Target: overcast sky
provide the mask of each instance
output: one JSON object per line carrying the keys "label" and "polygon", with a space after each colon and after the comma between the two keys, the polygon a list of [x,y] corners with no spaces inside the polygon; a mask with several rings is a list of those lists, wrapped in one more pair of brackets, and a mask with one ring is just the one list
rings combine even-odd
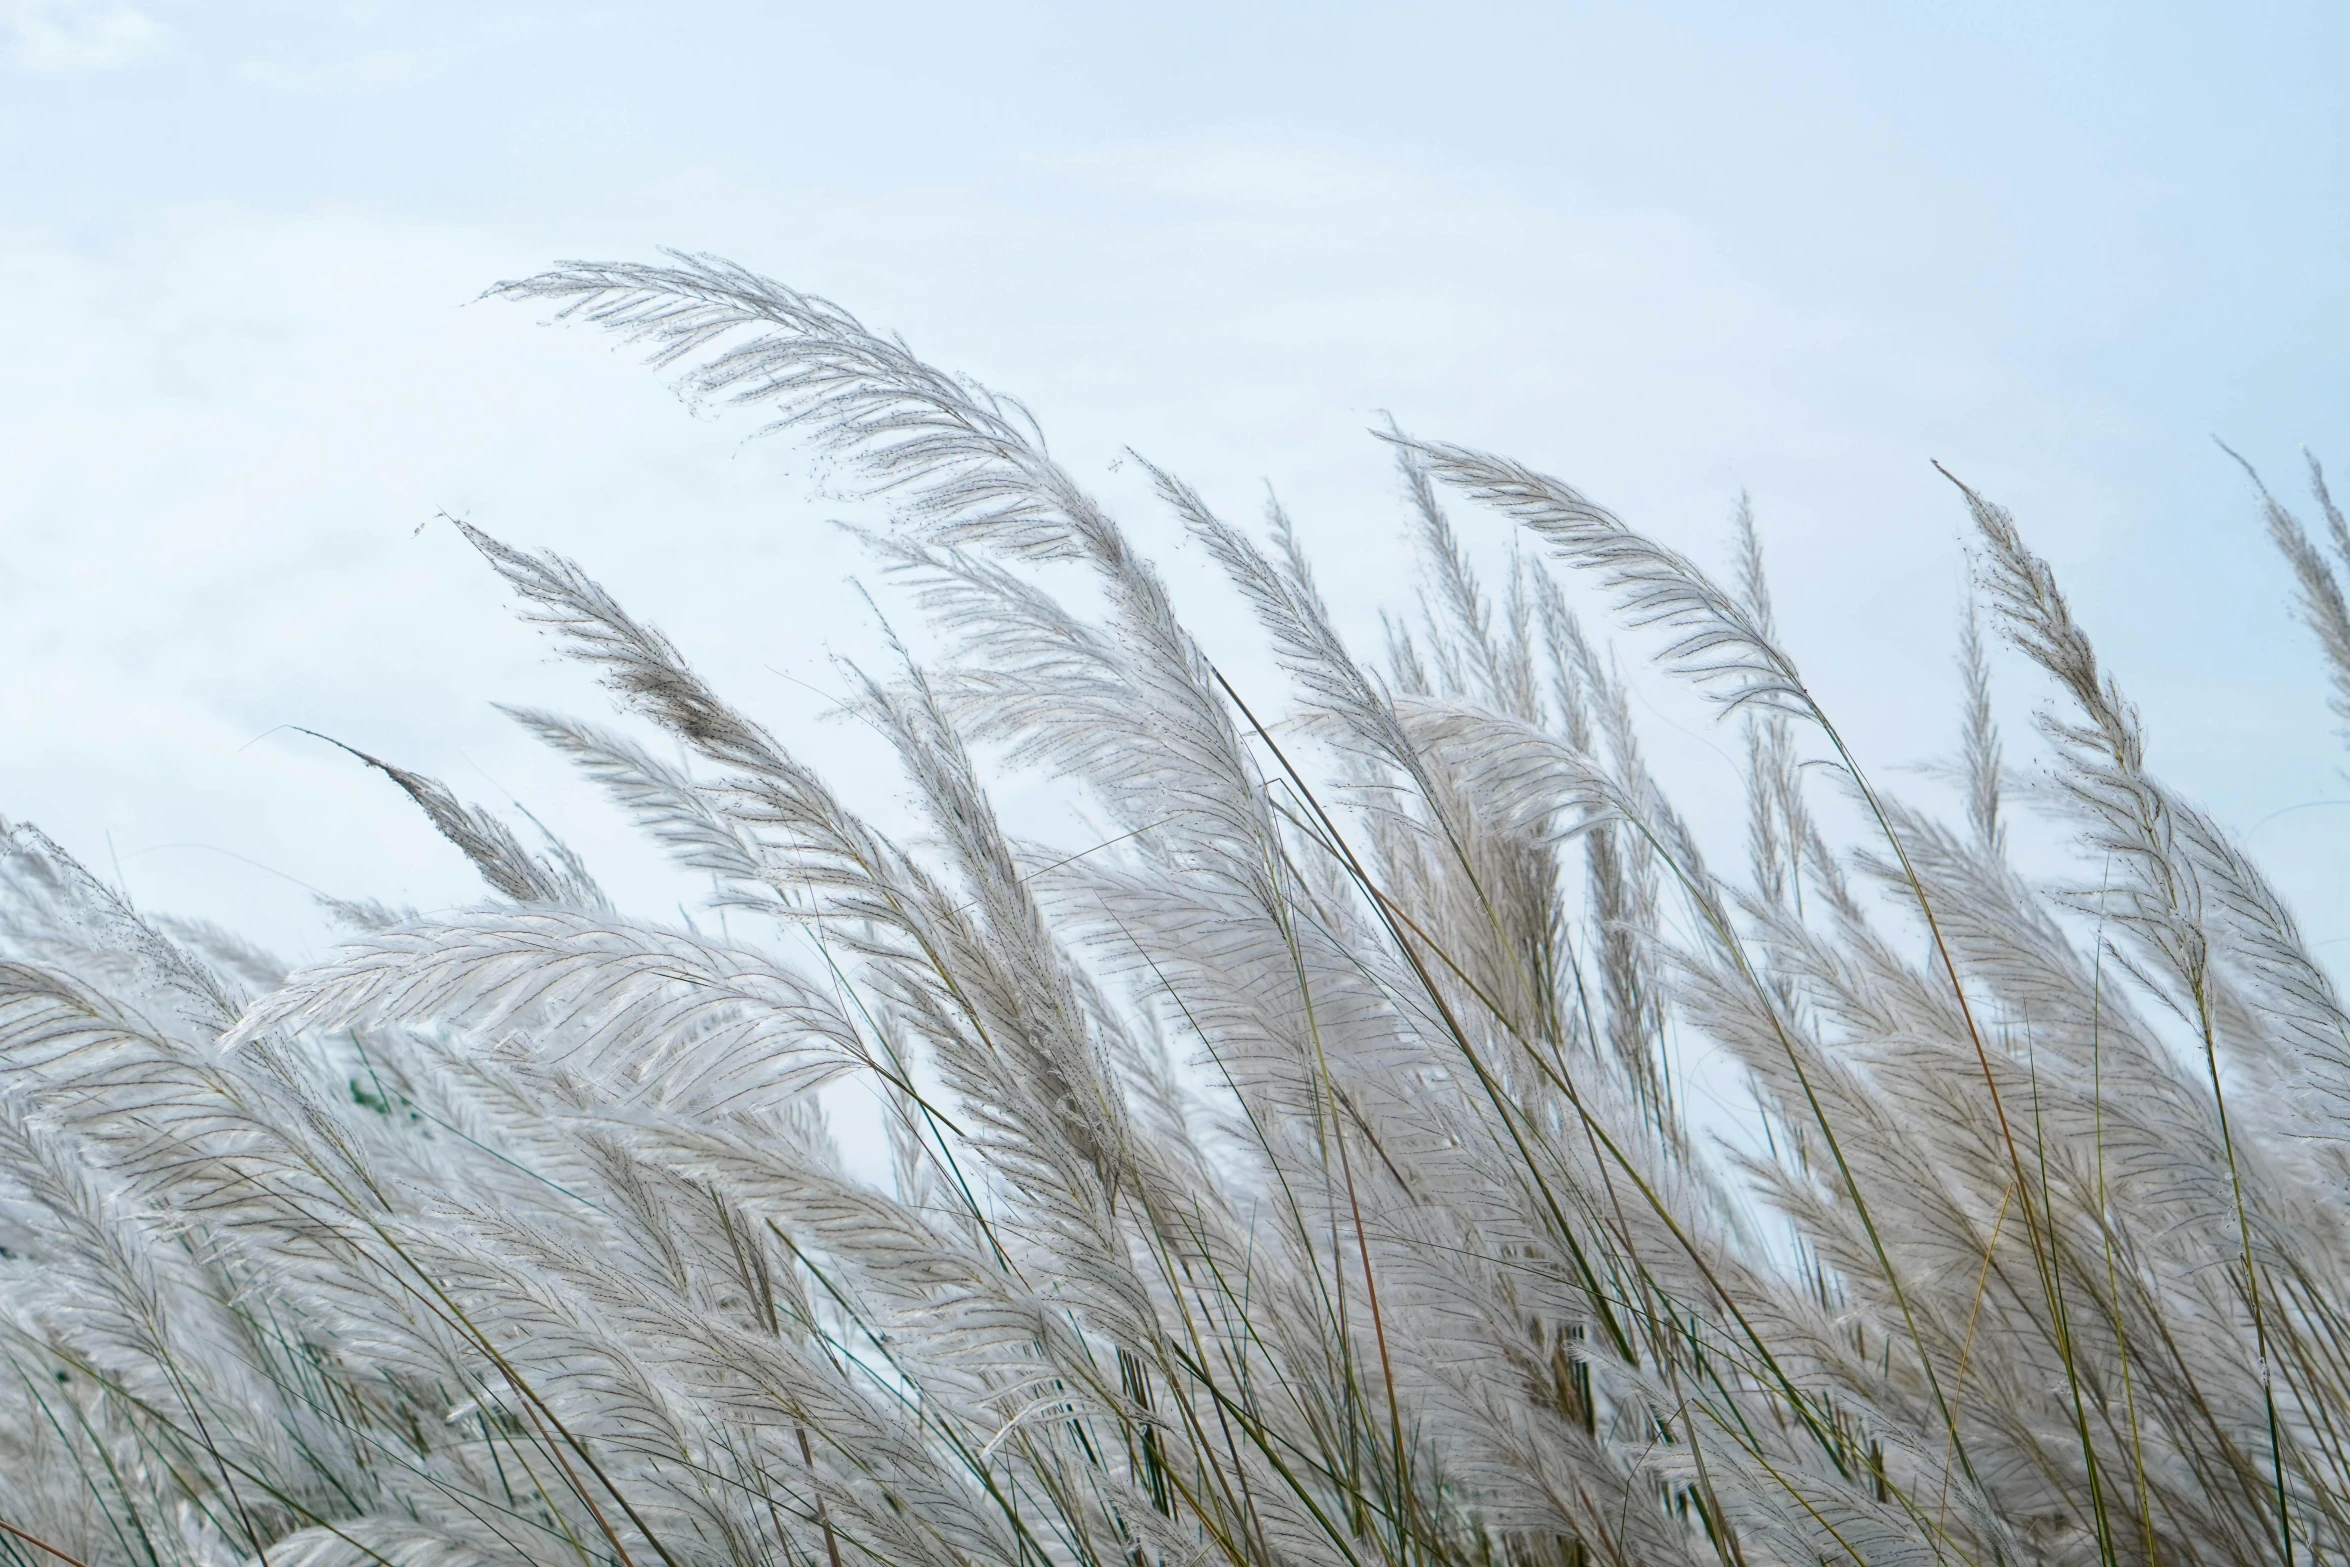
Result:
{"label": "overcast sky", "polygon": [[[662,245],[715,252],[829,296],[1034,406],[1061,450],[1191,582],[1181,548],[1114,460],[1130,444],[1246,517],[1277,487],[1351,615],[1366,617],[1406,585],[1394,481],[1365,428],[1389,411],[1410,430],[1518,454],[1695,551],[1716,552],[1741,487],[1763,518],[1790,642],[1884,772],[1948,750],[1963,518],[1935,458],[2015,508],[2149,717],[2158,767],[2254,836],[2323,940],[2350,939],[2350,807],[2289,808],[2350,795],[2319,669],[2222,435],[2298,496],[2301,446],[2350,464],[2348,11],[2337,5],[749,5],[277,4],[0,0],[0,815],[38,822],[149,905],[222,915],[296,947],[313,938],[303,885],[438,905],[473,896],[465,868],[385,785],[284,724],[323,730],[501,805],[511,795],[581,840],[624,889],[660,885],[606,816],[497,717],[493,700],[598,708],[593,686],[555,666],[436,512],[574,555],[805,749],[865,767],[842,727],[810,727],[839,653],[873,644],[835,504],[794,446],[685,409],[630,353],[475,294],[559,257],[648,258]],[[1692,780],[1728,779],[1692,736]]]}

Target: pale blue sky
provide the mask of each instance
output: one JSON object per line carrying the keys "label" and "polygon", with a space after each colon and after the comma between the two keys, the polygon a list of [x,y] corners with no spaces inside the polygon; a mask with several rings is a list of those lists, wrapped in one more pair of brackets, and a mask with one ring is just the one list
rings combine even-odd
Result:
{"label": "pale blue sky", "polygon": [[[854,568],[797,453],[688,416],[628,360],[500,306],[457,308],[484,284],[554,258],[707,248],[827,294],[1034,403],[1078,471],[1131,502],[1110,461],[1130,442],[1245,514],[1273,481],[1361,614],[1398,589],[1397,511],[1364,425],[1388,409],[1412,429],[1522,454],[1692,548],[1711,549],[1741,485],[1766,522],[1791,639],[1886,769],[1945,747],[1961,516],[1926,460],[1940,457],[2012,505],[2058,567],[2154,728],[2158,763],[2248,830],[2286,806],[2348,794],[2316,664],[2219,433],[2297,496],[2300,446],[2349,464],[2349,11],[2337,6],[411,6],[0,0],[0,510],[11,566],[0,582],[0,814],[37,819],[153,901],[219,909],[298,937],[299,902],[235,854],[344,892],[453,900],[465,879],[373,781],[267,730],[283,722],[328,729],[493,799],[506,787],[616,856],[628,851],[487,710],[492,698],[595,704],[506,622],[497,595],[443,533],[410,534],[443,505],[604,573],[754,703],[791,714],[863,625],[839,581]],[[2350,809],[2318,808],[2257,827],[2320,935],[2350,937],[2350,900],[2332,888]]]}

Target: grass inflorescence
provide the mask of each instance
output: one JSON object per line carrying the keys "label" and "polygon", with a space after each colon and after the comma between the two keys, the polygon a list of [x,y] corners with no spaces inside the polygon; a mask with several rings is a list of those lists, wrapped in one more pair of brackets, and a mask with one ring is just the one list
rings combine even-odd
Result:
{"label": "grass inflorescence", "polygon": [[[754,405],[869,480],[896,518],[868,541],[944,651],[854,673],[853,703],[903,764],[923,830],[884,832],[576,565],[457,524],[533,622],[608,685],[630,728],[515,712],[709,888],[720,923],[646,919],[614,907],[587,865],[417,774],[367,755],[480,870],[490,896],[451,915],[336,902],[347,944],[298,973],[211,925],[152,920],[29,825],[0,850],[0,1531],[4,1567],[1594,1567],[1599,1564],[2329,1563],[2350,1552],[2350,1016],[2274,888],[2223,827],[2148,771],[2142,721],[2012,517],[1964,485],[1983,612],[1963,623],[1957,815],[1900,799],[1866,769],[1780,639],[1749,512],[1726,581],[1557,480],[1482,452],[1382,431],[1428,564],[1420,614],[1371,659],[1347,645],[1284,518],[1251,533],[1156,469],[1156,493],[1255,614],[1288,690],[1244,691],[1188,632],[1160,575],[1013,403],[938,371],[833,305],[717,262],[568,266],[495,290],[640,341],[702,396]],[[1744,746],[1745,864],[1717,867],[1644,758],[1625,677],[1571,608],[1576,579],[1664,642],[1658,665],[1712,702]],[[2018,869],[1984,642],[1996,633],[2046,678],[2043,809],[2070,825],[2089,875],[2056,892]],[[2259,492],[2339,692],[2350,693],[2349,532],[2313,468],[2324,538]],[[1077,781],[1105,832],[1088,853],[1019,842],[990,803],[991,778],[1038,767]],[[1742,1137],[1694,1122],[1676,1038],[1702,1039],[1755,1112]],[[886,1176],[835,1148],[821,1090],[852,1079],[886,1106]],[[1446,508],[1494,512],[1521,530],[1505,582],[1480,580]]]}

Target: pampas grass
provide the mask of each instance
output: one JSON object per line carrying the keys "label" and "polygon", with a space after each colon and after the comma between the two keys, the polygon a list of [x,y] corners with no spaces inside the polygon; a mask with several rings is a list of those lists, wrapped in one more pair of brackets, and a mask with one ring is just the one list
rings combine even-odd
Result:
{"label": "pampas grass", "polygon": [[[0,876],[0,1553],[12,1567],[1201,1567],[1577,1567],[1600,1563],[2315,1563],[2350,1558],[2350,1016],[2261,871],[2219,824],[2148,771],[2139,716],[2012,518],[1963,484],[1985,615],[1961,634],[1963,811],[1950,821],[1891,794],[1848,745],[1777,634],[1751,515],[1727,582],[1557,480],[1479,451],[1385,432],[1429,564],[1424,615],[1369,658],[1343,639],[1283,518],[1243,530],[1166,472],[1156,491],[1254,612],[1289,689],[1240,690],[1187,632],[1151,562],[1052,458],[1023,408],[935,369],[834,306],[715,261],[567,266],[494,291],[640,343],[703,397],[746,403],[866,477],[897,519],[868,542],[944,649],[856,674],[856,708],[892,744],[923,815],[917,838],[885,834],[577,565],[458,525],[558,649],[599,674],[631,728],[516,712],[710,890],[723,922],[666,922],[615,909],[580,859],[371,756],[482,872],[484,902],[445,918],[339,902],[340,952],[295,974],[221,929],[148,919],[31,826],[9,828]],[[1643,758],[1625,683],[1560,586],[1576,576],[1663,640],[1660,667],[1710,698],[1746,754],[1747,863],[1714,866]],[[1983,647],[1999,634],[2039,670],[2048,783],[2028,804],[2070,824],[2082,874],[2052,889],[2019,873]],[[2350,693],[2349,534],[2314,470],[2323,540],[2261,492],[2339,693]],[[1008,836],[987,791],[1007,768],[1078,779],[1109,843],[1074,857]],[[1666,1033],[1707,1040],[1756,1110],[1743,1129],[1694,1123]],[[887,1177],[841,1157],[818,1090],[857,1079],[887,1106]],[[1498,586],[1473,571],[1455,518],[1514,523],[1523,546]],[[1051,562],[1090,579],[1056,598]]]}

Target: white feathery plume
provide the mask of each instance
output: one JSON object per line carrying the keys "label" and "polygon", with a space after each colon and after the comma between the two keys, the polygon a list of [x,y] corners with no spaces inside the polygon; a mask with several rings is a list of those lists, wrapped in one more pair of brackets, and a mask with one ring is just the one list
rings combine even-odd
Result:
{"label": "white feathery plume", "polygon": [[[2350,1554],[2350,1233],[2340,1218],[2350,1025],[2283,903],[2234,838],[2152,776],[2142,726],[2010,517],[1969,491],[1995,620],[2064,697],[2040,728],[2090,872],[2052,898],[2009,862],[2003,749],[1974,618],[1962,635],[1965,809],[1955,825],[1872,786],[1780,643],[1751,506],[1739,498],[1731,587],[1561,482],[1502,459],[1388,432],[1429,584],[1376,665],[1351,651],[1279,506],[1261,543],[1156,467],[1156,494],[1256,616],[1288,690],[1244,692],[1207,658],[1129,534],[1058,465],[1020,405],[937,370],[834,305],[704,257],[658,266],[574,264],[497,289],[641,341],[697,395],[759,406],[863,480],[896,519],[865,541],[945,643],[937,665],[850,672],[856,709],[896,750],[922,826],[892,838],[573,562],[457,525],[541,627],[686,756],[563,715],[513,710],[738,918],[724,940],[617,911],[576,856],[371,756],[484,875],[484,904],[438,918],[343,900],[343,949],[299,972],[206,923],[150,919],[28,827],[0,845],[0,1567],[865,1567],[1530,1567],[2327,1561]],[[1571,612],[1551,561],[1584,573],[1745,731],[1747,844],[1712,861],[1644,755],[1627,679]],[[1036,768],[1072,780],[1108,830],[1076,849],[1013,838],[990,787]],[[2350,661],[2337,566],[2264,491],[2265,513],[2339,684]],[[886,1181],[841,1159],[819,1089],[870,1086],[889,1132]],[[1714,1137],[1674,1064],[1701,1039],[1756,1108],[1750,1137]],[[1539,541],[1488,590],[1445,492],[1498,507]],[[1823,742],[1867,829],[1841,842],[1806,793]],[[1037,566],[1087,568],[1090,609],[1052,594]],[[2315,478],[2332,545],[2350,570],[2350,536]]]}

